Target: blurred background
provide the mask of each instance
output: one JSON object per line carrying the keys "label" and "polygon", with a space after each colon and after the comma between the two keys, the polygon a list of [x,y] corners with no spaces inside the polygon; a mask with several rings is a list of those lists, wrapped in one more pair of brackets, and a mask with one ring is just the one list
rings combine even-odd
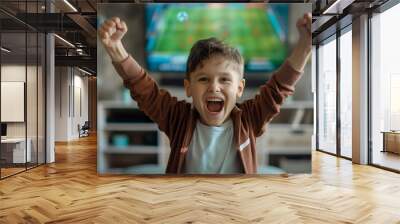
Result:
{"label": "blurred background", "polygon": [[[127,23],[128,31],[123,40],[125,46],[130,54],[144,67],[160,86],[178,98],[192,102],[184,93],[183,84],[186,62],[190,48],[196,40],[214,36],[238,48],[245,59],[245,71],[246,87],[242,101],[252,98],[257,94],[259,86],[265,83],[271,76],[273,71],[282,64],[296,43],[298,37],[296,22],[306,12],[311,12],[311,4],[285,4],[245,3],[147,4],[108,4],[98,4],[98,26],[111,17],[118,16]],[[110,59],[98,39],[97,61],[98,81],[98,173],[142,174],[153,173],[164,173],[170,151],[168,140],[158,127],[139,110],[135,102],[131,99],[129,91],[123,87],[122,82],[111,63]],[[311,173],[311,138],[313,131],[313,98],[311,78],[311,59],[307,64],[302,78],[297,84],[295,94],[289,97],[282,107],[281,112],[266,128],[265,134],[257,139],[257,146],[259,173],[264,174],[295,173]]]}

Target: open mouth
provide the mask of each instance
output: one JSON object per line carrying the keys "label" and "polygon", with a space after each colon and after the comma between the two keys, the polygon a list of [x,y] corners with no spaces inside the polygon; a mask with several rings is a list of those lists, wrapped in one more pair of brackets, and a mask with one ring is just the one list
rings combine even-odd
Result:
{"label": "open mouth", "polygon": [[206,102],[207,102],[207,108],[209,112],[214,113],[218,113],[222,111],[224,105],[224,101],[222,99],[218,98],[208,98]]}

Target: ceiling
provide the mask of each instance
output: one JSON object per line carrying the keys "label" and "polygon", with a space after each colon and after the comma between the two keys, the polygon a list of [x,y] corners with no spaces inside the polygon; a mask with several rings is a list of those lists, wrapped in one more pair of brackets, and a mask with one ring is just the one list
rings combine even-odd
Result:
{"label": "ceiling", "polygon": [[373,11],[389,1],[387,0],[309,0],[312,4],[313,24],[312,22],[313,44],[316,44],[325,39],[333,35],[339,29],[341,29],[351,24],[353,17],[357,16],[361,14],[369,11]]}
{"label": "ceiling", "polygon": [[[44,49],[44,44],[37,42],[37,33],[50,32],[56,33],[60,38],[55,38],[55,44],[56,66],[61,65],[78,66],[89,71],[94,74],[96,73],[96,18],[97,14],[96,9],[97,0],[71,0],[67,1],[61,0],[52,0],[50,6],[45,4],[46,1],[30,1],[0,0],[0,25],[2,33],[1,38],[2,46],[12,50],[3,60],[17,62],[25,59],[25,55],[29,59],[36,57],[38,51]],[[52,13],[48,13],[52,7]],[[67,43],[61,39],[65,40],[72,44]]]}

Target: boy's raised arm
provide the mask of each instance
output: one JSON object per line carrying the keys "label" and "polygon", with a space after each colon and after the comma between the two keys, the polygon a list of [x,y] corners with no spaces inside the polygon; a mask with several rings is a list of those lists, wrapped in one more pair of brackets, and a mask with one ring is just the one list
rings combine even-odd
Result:
{"label": "boy's raised arm", "polygon": [[114,17],[105,21],[99,29],[98,33],[101,41],[104,47],[110,56],[112,61],[117,63],[121,62],[129,56],[125,49],[122,43],[122,39],[128,30],[126,23],[122,21],[117,17]]}
{"label": "boy's raised arm", "polygon": [[311,53],[311,13],[307,13],[297,21],[297,26],[300,36],[297,44],[291,54],[278,70],[275,71],[271,79],[264,85],[260,89],[260,93],[253,99],[245,101],[241,106],[244,111],[249,114],[249,119],[254,129],[257,136],[262,135],[264,125],[280,112],[280,108],[284,101],[284,99],[293,94],[295,85],[300,78],[302,73]]}
{"label": "boy's raised arm", "polygon": [[172,97],[167,91],[159,89],[158,85],[156,83],[145,71],[127,52],[123,45],[121,40],[128,30],[127,26],[124,21],[120,20],[117,16],[104,22],[98,32],[102,43],[109,56],[110,56],[114,66],[118,73],[124,81],[124,86],[130,89],[132,98],[137,102],[140,109],[151,119],[159,125],[160,129],[168,135],[174,132],[174,126],[170,124],[170,120],[181,116],[176,116],[186,110],[189,111],[191,106],[185,102],[177,101],[176,97]]}
{"label": "boy's raised arm", "polygon": [[122,39],[128,30],[126,23],[117,17],[114,17],[105,21],[99,29],[98,33],[101,41],[104,47],[111,59],[114,65],[119,65],[129,60],[133,61],[133,64],[129,67],[132,67],[128,74],[118,71],[118,73],[124,81],[125,80],[135,78],[135,76],[140,76],[143,71],[141,67],[133,58],[129,58],[129,55],[126,50],[122,43]]}
{"label": "boy's raised arm", "polygon": [[311,43],[312,39],[311,26],[312,16],[311,18],[311,13],[304,13],[303,17],[299,18],[296,25],[298,30],[299,36],[298,42],[294,48],[284,64],[275,72],[276,80],[283,86],[287,86],[289,89],[294,88],[294,86],[301,76],[295,74],[295,72],[290,71],[296,71],[301,74],[304,70],[304,68],[311,54]]}
{"label": "boy's raised arm", "polygon": [[287,59],[293,68],[297,71],[302,72],[306,64],[311,53],[311,39],[312,41],[311,24],[312,19],[311,17],[311,13],[306,13],[302,18],[298,19],[297,23],[296,25],[300,36],[296,46],[295,47],[292,52],[288,59]]}

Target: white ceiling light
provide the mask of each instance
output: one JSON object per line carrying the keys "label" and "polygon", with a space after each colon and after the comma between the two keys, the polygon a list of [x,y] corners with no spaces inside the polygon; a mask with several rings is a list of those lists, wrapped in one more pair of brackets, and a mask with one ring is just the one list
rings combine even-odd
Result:
{"label": "white ceiling light", "polygon": [[60,36],[56,34],[53,35],[58,38],[58,39],[62,41],[69,46],[73,48],[75,48],[75,45],[74,45]]}
{"label": "white ceiling light", "polygon": [[63,0],[65,4],[67,4],[74,12],[78,12],[78,11],[72,4],[67,1],[69,0]]}
{"label": "white ceiling light", "polygon": [[80,48],[77,48],[76,51],[78,55],[88,55],[82,51],[84,50]]}
{"label": "white ceiling light", "polygon": [[12,51],[6,48],[2,47],[1,46],[1,51],[3,51],[7,53],[10,53]]}
{"label": "white ceiling light", "polygon": [[336,0],[336,1],[332,3],[329,7],[324,10],[322,14],[342,14],[344,9],[354,2],[356,0]]}
{"label": "white ceiling light", "polygon": [[78,67],[78,71],[79,70],[84,73],[90,76],[93,75],[87,71],[82,69]]}

